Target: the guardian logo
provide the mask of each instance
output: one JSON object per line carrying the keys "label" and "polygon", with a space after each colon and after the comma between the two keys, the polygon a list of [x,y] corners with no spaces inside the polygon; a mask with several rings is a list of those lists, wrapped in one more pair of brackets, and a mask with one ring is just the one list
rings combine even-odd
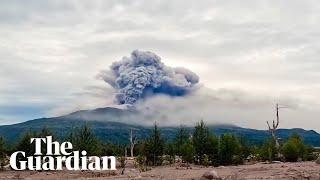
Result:
{"label": "the guardian logo", "polygon": [[[26,153],[22,151],[15,152],[11,155],[10,160],[10,164],[13,170],[27,170],[25,169],[33,170],[63,170],[64,166],[68,170],[116,170],[116,158],[113,156],[102,156],[104,157],[93,156],[87,157],[87,151],[78,152],[80,151],[72,151],[73,148],[71,142],[66,142],[60,143],[56,141],[52,142],[52,136],[48,136],[45,138],[31,138],[30,143],[35,143],[35,152],[33,156],[26,157]],[[46,145],[46,154],[43,154],[42,149],[42,145]],[[25,160],[18,160],[23,159]]]}

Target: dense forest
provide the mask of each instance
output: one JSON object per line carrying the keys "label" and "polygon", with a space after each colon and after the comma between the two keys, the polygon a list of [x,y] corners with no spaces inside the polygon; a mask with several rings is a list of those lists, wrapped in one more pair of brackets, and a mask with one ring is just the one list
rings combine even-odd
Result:
{"label": "dense forest", "polygon": [[136,133],[138,132],[131,131],[129,139],[131,143],[125,144],[104,143],[95,136],[90,126],[86,124],[78,128],[72,129],[68,135],[62,139],[56,138],[56,136],[48,127],[44,127],[40,132],[30,131],[24,133],[17,143],[13,145],[6,144],[4,138],[0,137],[0,161],[2,167],[8,163],[8,157],[11,153],[21,150],[26,152],[26,156],[32,156],[34,153],[34,144],[30,144],[30,138],[35,137],[40,137],[53,136],[54,140],[61,141],[68,141],[72,143],[75,150],[86,150],[88,155],[103,156],[115,156],[121,159],[126,156],[135,156],[140,168],[144,169],[149,166],[156,166],[166,164],[171,164],[177,162],[177,159],[184,163],[188,164],[192,163],[207,166],[232,165],[242,164],[246,162],[269,161],[288,161],[293,162],[298,161],[315,160],[317,156],[316,150],[312,147],[305,144],[302,138],[297,134],[292,134],[288,140],[282,143],[278,151],[274,140],[271,138],[261,145],[250,145],[245,138],[236,136],[228,133],[218,136],[211,132],[204,122],[200,120],[191,132],[187,131],[185,127],[182,126],[178,129],[174,138],[169,140],[164,139],[161,131],[156,124],[154,126],[149,136],[143,139],[137,138]]}

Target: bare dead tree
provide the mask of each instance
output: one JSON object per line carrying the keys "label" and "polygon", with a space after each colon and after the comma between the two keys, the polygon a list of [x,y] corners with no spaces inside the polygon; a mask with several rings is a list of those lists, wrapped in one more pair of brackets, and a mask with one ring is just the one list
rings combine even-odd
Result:
{"label": "bare dead tree", "polygon": [[268,121],[267,122],[269,132],[270,132],[275,143],[276,148],[278,153],[278,159],[281,156],[280,151],[280,146],[278,137],[276,135],[276,131],[278,127],[280,122],[279,111],[280,108],[288,108],[286,107],[280,107],[279,104],[276,104],[276,122],[274,119],[272,122],[272,128],[270,125]]}
{"label": "bare dead tree", "polygon": [[129,136],[130,144],[130,154],[132,158],[134,155],[134,148],[137,143],[137,137],[134,133],[132,128],[130,131],[130,138]]}

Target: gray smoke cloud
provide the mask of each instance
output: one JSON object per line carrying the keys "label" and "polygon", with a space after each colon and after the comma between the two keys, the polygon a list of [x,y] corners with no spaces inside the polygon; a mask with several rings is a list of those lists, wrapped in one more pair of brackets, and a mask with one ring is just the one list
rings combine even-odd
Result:
{"label": "gray smoke cloud", "polygon": [[183,96],[189,93],[195,89],[196,85],[199,81],[199,77],[190,70],[180,67],[175,68],[166,66],[165,64],[161,62],[161,58],[154,53],[147,51],[142,51],[136,50],[132,52],[130,57],[124,57],[119,61],[113,63],[109,70],[102,71],[99,75],[103,80],[117,90],[116,101],[119,104],[134,104],[139,100],[155,94],[163,94],[171,96]]}

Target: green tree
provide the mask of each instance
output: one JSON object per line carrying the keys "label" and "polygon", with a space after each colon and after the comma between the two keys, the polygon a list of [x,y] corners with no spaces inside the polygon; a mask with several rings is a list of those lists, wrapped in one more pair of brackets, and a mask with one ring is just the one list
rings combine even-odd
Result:
{"label": "green tree", "polygon": [[88,155],[100,155],[101,153],[101,144],[92,131],[88,124],[86,124],[79,128],[77,128],[71,131],[68,138],[66,139],[72,143],[75,150],[83,151],[84,150],[86,151]]}
{"label": "green tree", "polygon": [[3,137],[1,135],[0,138],[0,158],[4,156],[6,152],[5,142]]}
{"label": "green tree", "polygon": [[183,148],[182,148],[185,143],[187,143],[188,140],[189,142],[189,137],[188,132],[183,126],[179,126],[181,127],[179,128],[177,134],[175,138],[175,147],[176,155],[182,156],[182,154]]}
{"label": "green tree", "polygon": [[219,165],[219,141],[217,137],[213,135],[209,135],[208,140],[206,154],[208,155],[209,161],[210,161],[212,165],[217,166]]}
{"label": "green tree", "polygon": [[106,156],[122,156],[124,155],[124,151],[123,153],[125,147],[120,145],[116,145],[111,143],[105,143],[101,145],[101,155]]}
{"label": "green tree", "polygon": [[239,139],[238,140],[240,144],[240,154],[242,159],[246,159],[249,156],[253,154],[254,154],[254,149],[257,148],[253,145],[249,145],[249,144],[246,138],[242,136],[241,136],[237,138]]}
{"label": "green tree", "polygon": [[30,131],[25,132],[20,139],[17,145],[16,146],[16,151],[24,151],[26,153],[26,157],[29,156],[33,156],[35,152],[35,143],[29,143],[31,142],[31,138],[35,138],[37,137],[37,133],[29,130]]}
{"label": "green tree", "polygon": [[[48,136],[52,136],[52,141],[56,141],[57,140],[55,136],[47,126],[45,126],[45,128],[44,126],[38,134],[37,132],[37,137],[46,138]],[[42,145],[41,148],[41,153],[42,151],[44,155],[46,154],[47,150],[47,145]],[[52,145],[52,149],[54,149],[53,147]]]}
{"label": "green tree", "polygon": [[1,169],[4,165],[5,158],[6,156],[7,150],[5,146],[4,138],[1,136],[0,137],[0,163]]}
{"label": "green tree", "polygon": [[181,152],[182,160],[187,163],[193,163],[194,161],[195,151],[191,141],[189,140],[188,140],[182,145],[181,150]]}
{"label": "green tree", "polygon": [[[45,127],[39,132],[37,132],[29,130],[24,133],[15,147],[16,151],[22,151],[26,152],[26,156],[30,156],[34,155],[35,151],[35,142],[31,143],[31,138],[44,138],[47,136],[51,136],[54,138],[51,140],[55,141],[56,140],[54,135],[50,130],[49,128]],[[46,149],[47,149],[45,145],[42,145],[41,147],[41,151],[44,155],[46,153]]]}
{"label": "green tree", "polygon": [[294,162],[296,162],[300,157],[302,161],[307,154],[306,151],[306,146],[303,141],[301,137],[297,134],[293,134],[283,146],[282,149],[282,153],[287,161]]}
{"label": "green tree", "polygon": [[196,159],[201,165],[203,162],[203,157],[207,152],[207,148],[209,136],[209,130],[206,126],[202,119],[195,127],[195,129],[193,135],[193,142],[196,158]]}
{"label": "green tree", "polygon": [[237,164],[241,162],[238,161],[241,161],[240,156],[240,152],[239,154],[240,148],[240,144],[235,136],[230,134],[225,134],[220,137],[220,146],[219,151],[220,159],[220,163],[223,165]]}
{"label": "green tree", "polygon": [[276,147],[276,143],[273,138],[270,138],[261,148],[259,151],[259,155],[262,161],[263,160],[267,160],[271,162],[276,159],[277,155],[278,152]]}
{"label": "green tree", "polygon": [[55,138],[55,136],[47,126],[44,126],[40,132],[38,137],[40,137],[44,138],[48,136],[52,136],[54,140]]}
{"label": "green tree", "polygon": [[169,159],[166,160],[170,161],[171,164],[174,163],[175,160],[176,150],[177,152],[175,144],[172,142],[168,142],[170,143],[166,143],[165,146],[165,154],[170,156]]}
{"label": "green tree", "polygon": [[303,160],[308,161],[313,161],[317,159],[318,158],[317,154],[313,153],[316,151],[315,148],[310,145],[306,145],[305,148],[305,155],[303,159]]}
{"label": "green tree", "polygon": [[155,123],[154,128],[151,133],[151,136],[145,141],[144,145],[144,149],[143,151],[145,156],[148,163],[148,164],[157,165],[161,165],[162,161],[161,155],[162,157],[164,150],[164,141],[161,135],[161,133],[156,124]]}
{"label": "green tree", "polygon": [[25,157],[20,156],[17,156],[17,161],[27,160],[27,158],[26,157],[31,156],[33,156],[35,152],[35,142],[31,143],[31,138],[35,138],[37,137],[37,133],[33,131],[30,130],[24,133],[15,147],[15,151],[21,151],[25,152]]}
{"label": "green tree", "polygon": [[210,160],[211,164],[216,165],[217,165],[218,161],[218,140],[214,135],[210,134],[209,130],[205,123],[201,120],[195,127],[192,140],[194,148],[195,154],[196,159],[198,163],[203,164],[204,157]]}

